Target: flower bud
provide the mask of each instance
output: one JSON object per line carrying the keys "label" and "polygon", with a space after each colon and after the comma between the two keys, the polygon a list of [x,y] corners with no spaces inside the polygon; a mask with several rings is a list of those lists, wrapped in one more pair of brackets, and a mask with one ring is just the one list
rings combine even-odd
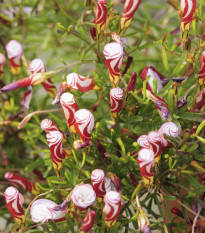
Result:
{"label": "flower bud", "polygon": [[97,145],[98,149],[100,154],[103,159],[108,159],[106,158],[110,156],[108,154],[100,142],[98,142]]}
{"label": "flower bud", "polygon": [[4,54],[2,53],[0,53],[0,80],[3,75],[4,69],[4,68],[6,60],[6,58]]}
{"label": "flower bud", "polygon": [[151,147],[149,148],[152,149],[155,155],[155,163],[158,164],[160,160],[162,151],[162,143],[161,138],[159,133],[154,131],[150,131],[152,132],[149,132],[148,136],[148,140],[150,144]]}
{"label": "flower bud", "polygon": [[67,88],[68,88],[81,91],[82,92],[87,92],[91,90],[99,90],[99,87],[95,84],[93,79],[89,79],[89,75],[88,77],[84,77],[75,73],[72,73],[67,76]]}
{"label": "flower bud", "polygon": [[116,174],[109,172],[108,171],[107,175],[112,181],[115,189],[116,189],[117,192],[121,192],[122,190],[120,183],[120,181],[118,177],[117,178]]}
{"label": "flower bud", "polygon": [[138,220],[138,224],[139,228],[142,233],[151,233],[149,221],[147,217],[147,216],[142,209],[139,211],[139,213],[137,219]]}
{"label": "flower bud", "polygon": [[130,171],[129,176],[131,185],[135,187],[137,186],[138,182],[133,173],[131,172]]}
{"label": "flower bud", "polygon": [[51,132],[52,131],[58,131],[62,133],[62,132],[58,127],[57,125],[53,123],[50,119],[46,119],[42,120],[40,125],[43,130],[47,133]]}
{"label": "flower bud", "polygon": [[184,96],[181,96],[177,102],[177,107],[180,108],[186,105],[187,103],[187,101]]}
{"label": "flower bud", "polygon": [[59,104],[61,95],[66,91],[67,87],[67,82],[62,82],[56,96],[53,102],[51,103],[54,105]]}
{"label": "flower bud", "polygon": [[115,223],[117,218],[120,213],[121,209],[121,198],[119,193],[115,191],[111,191],[107,192],[104,198],[105,205],[103,209],[103,211],[105,214],[105,221],[107,226],[110,227],[114,226]]}
{"label": "flower bud", "polygon": [[110,91],[110,109],[112,118],[117,119],[119,116],[121,111],[122,105],[123,93],[123,89],[122,89],[118,87],[114,88],[113,87]]}
{"label": "flower bud", "polygon": [[60,98],[60,103],[62,108],[67,122],[68,128],[69,128],[71,132],[75,133],[76,132],[74,126],[75,120],[74,116],[76,111],[78,110],[78,106],[76,102],[75,104],[75,99],[73,95],[70,93],[64,93]]}
{"label": "flower bud", "polygon": [[193,19],[193,15],[196,9],[196,0],[181,0],[179,15],[181,16],[181,27],[180,25],[182,35],[182,39],[185,40],[187,39],[188,35],[189,32],[191,28],[191,24]]}
{"label": "flower bud", "polygon": [[205,85],[205,51],[202,52],[201,60],[200,71],[199,69],[198,83],[201,85]]}
{"label": "flower bud", "polygon": [[97,5],[97,10],[96,15],[95,22],[97,25],[97,29],[96,27],[98,35],[100,35],[100,33],[104,31],[106,22],[107,10],[106,0],[98,0]]}
{"label": "flower bud", "polygon": [[80,229],[80,233],[88,233],[94,224],[95,220],[96,212],[93,210],[91,210],[86,216],[84,219]]}
{"label": "flower bud", "polygon": [[81,138],[83,141],[90,140],[91,140],[91,131],[93,130],[94,126],[94,124],[95,120],[93,115],[89,110],[85,109],[81,109],[75,112],[75,122],[74,126],[76,130],[79,134]]}
{"label": "flower bud", "polygon": [[[97,35],[96,31],[97,31],[95,27],[90,27],[90,35],[94,41],[97,40]],[[96,19],[93,19],[91,23],[96,23]]]}
{"label": "flower bud", "polygon": [[21,106],[27,110],[29,110],[30,102],[31,104],[32,92],[32,87],[30,86],[29,85],[28,90],[26,93],[25,92],[23,98],[21,100]]}
{"label": "flower bud", "polygon": [[[32,60],[32,61],[29,66],[29,70],[30,70],[32,74],[41,73],[47,72],[47,69],[43,61],[42,60],[37,58],[37,59]],[[42,84],[44,88],[47,92],[51,98],[55,98],[56,94],[57,94],[57,90],[51,79],[50,78],[48,79],[44,82],[42,82]]]}
{"label": "flower bud", "polygon": [[143,148],[145,148],[150,149],[151,145],[150,147],[150,141],[149,143],[148,136],[146,135],[141,135],[137,140],[138,145],[142,147]]}
{"label": "flower bud", "polygon": [[109,70],[109,74],[110,80],[114,88],[115,87],[119,84],[118,83],[120,78],[120,69],[122,65],[123,53],[123,48],[121,44],[114,42],[113,42],[105,45],[103,52],[105,56],[106,62],[106,64]]}
{"label": "flower bud", "polygon": [[205,88],[197,95],[196,100],[197,107],[200,111],[201,109],[205,104]]}
{"label": "flower bud", "polygon": [[96,169],[92,171],[91,176],[92,185],[97,197],[102,198],[105,194],[106,193],[105,186],[105,174],[103,170],[99,169]]}
{"label": "flower bud", "polygon": [[40,192],[39,188],[36,185],[36,184],[30,181],[19,175],[15,174],[11,172],[7,172],[6,174],[5,172],[4,178],[8,180],[11,184],[22,188],[27,191],[33,194],[34,195],[38,195]]}
{"label": "flower bud", "polygon": [[7,53],[8,59],[9,57],[10,67],[12,74],[17,75],[20,73],[21,67],[21,58],[23,54],[23,49],[22,44],[15,40],[12,40],[7,43],[5,48]]}
{"label": "flower bud", "polygon": [[110,191],[114,190],[114,185],[110,178],[106,177],[105,178],[104,182],[105,180],[105,188],[106,194],[109,190]]}
{"label": "flower bud", "polygon": [[124,11],[121,17],[120,24],[120,33],[121,35],[124,34],[124,33],[129,26],[131,22],[134,15],[134,14],[138,8],[141,2],[141,0],[126,0],[124,7]]}
{"label": "flower bud", "polygon": [[154,152],[152,150],[143,148],[138,152],[138,156],[137,160],[140,170],[142,178],[143,181],[145,185],[149,185],[149,186],[153,184],[154,173],[153,170],[155,163],[154,156]]}
{"label": "flower bud", "polygon": [[79,185],[74,188],[72,192],[72,202],[82,211],[86,210],[87,208],[93,204],[96,198],[96,194],[91,185],[89,184],[85,184],[83,185]]}
{"label": "flower bud", "polygon": [[20,225],[25,223],[25,218],[24,211],[22,207],[23,204],[25,200],[22,194],[18,192],[18,190],[14,187],[10,186],[4,191],[6,205],[9,211],[12,215],[14,218],[16,223]]}
{"label": "flower bud", "polygon": [[137,73],[135,72],[133,72],[130,78],[130,80],[128,84],[126,92],[133,91],[134,91],[135,87],[136,80],[137,76]]}
{"label": "flower bud", "polygon": [[53,220],[56,222],[61,222],[65,220],[66,219],[65,216],[67,209],[66,205],[64,208],[65,209],[55,211],[55,207],[58,206],[56,203],[50,200],[44,199],[38,199],[32,203],[30,210],[31,218],[33,222],[39,222],[44,223],[48,221],[49,220]]}
{"label": "flower bud", "polygon": [[164,134],[174,138],[178,136],[179,135],[179,131],[178,127],[175,123],[171,122],[169,122],[162,124],[162,125],[158,131],[158,132],[160,135],[162,143],[162,150],[164,150],[165,149],[173,146],[171,142],[169,140],[164,137]]}
{"label": "flower bud", "polygon": [[57,131],[51,131],[46,134],[47,141],[50,149],[51,157],[53,164],[54,169],[58,171],[62,168],[63,164],[63,160],[65,157],[65,155],[63,151],[62,144],[63,136],[61,132]]}

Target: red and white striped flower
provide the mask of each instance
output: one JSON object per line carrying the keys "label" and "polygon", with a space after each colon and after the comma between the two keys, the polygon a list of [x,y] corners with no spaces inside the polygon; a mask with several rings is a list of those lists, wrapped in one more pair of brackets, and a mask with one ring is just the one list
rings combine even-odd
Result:
{"label": "red and white striped flower", "polygon": [[77,132],[78,132],[80,136],[83,141],[90,140],[91,140],[91,131],[93,130],[94,126],[94,124],[95,120],[93,115],[89,110],[85,109],[81,109],[75,112],[75,122],[74,126]]}
{"label": "red and white striped flower", "polygon": [[15,174],[11,172],[7,172],[6,174],[5,172],[4,178],[6,179],[12,184],[16,186],[20,187],[29,192],[33,194],[34,195],[38,195],[40,193],[40,189],[36,186],[36,184],[19,175]]}
{"label": "red and white striped flower", "polygon": [[157,163],[158,164],[160,160],[162,151],[162,143],[161,138],[159,133],[154,131],[150,131],[152,132],[149,132],[148,136],[148,140],[150,144],[151,148],[149,149],[152,149],[155,155],[155,163]]}
{"label": "red and white striped flower", "polygon": [[153,80],[156,80],[157,82],[157,94],[161,89],[162,91],[163,86],[162,84],[162,80],[166,78],[161,74],[153,67],[151,66],[152,67],[147,67],[145,68],[141,71],[140,76],[141,77],[143,81],[149,76],[150,76],[148,81],[146,85],[147,89],[152,92],[154,92],[153,84]]}
{"label": "red and white striped flower", "polygon": [[91,176],[92,186],[95,192],[97,197],[102,198],[105,194],[106,193],[105,186],[105,174],[103,170],[99,169],[96,169],[92,171]]}
{"label": "red and white striped flower", "polygon": [[201,60],[200,71],[199,69],[198,83],[201,85],[205,85],[205,51],[202,52]]}
{"label": "red and white striped flower", "polygon": [[148,136],[146,135],[141,135],[137,140],[138,145],[139,145],[143,148],[151,149],[150,148],[150,144],[148,138]]}
{"label": "red and white striped flower", "polygon": [[65,220],[66,219],[65,216],[67,209],[66,205],[63,209],[59,210],[55,210],[55,207],[59,206],[54,202],[50,200],[44,199],[38,199],[32,203],[30,210],[31,218],[33,222],[39,222],[44,223],[48,221],[49,220],[53,220],[56,222],[61,222]]}
{"label": "red and white striped flower", "polygon": [[114,190],[114,185],[109,177],[105,177],[105,188],[106,194],[109,190],[110,191]]}
{"label": "red and white striped flower", "polygon": [[63,164],[63,160],[65,157],[65,155],[62,146],[63,134],[61,132],[57,131],[51,131],[46,134],[47,141],[50,149],[51,157],[53,164],[54,169],[58,171],[62,168]]}
{"label": "red and white striped flower", "polygon": [[98,34],[98,35],[102,32],[104,31],[106,22],[107,10],[106,0],[98,0],[97,5],[97,10],[96,15],[95,22],[97,25],[97,29],[96,27]]}
{"label": "red and white striped flower", "polygon": [[143,181],[145,185],[152,185],[153,181],[154,174],[153,170],[155,163],[154,156],[154,152],[152,150],[143,148],[138,152],[138,156],[137,160],[140,170],[142,178]]}
{"label": "red and white striped flower", "polygon": [[9,57],[10,67],[12,74],[16,75],[20,73],[21,65],[21,58],[23,54],[23,49],[22,44],[15,40],[12,40],[7,43],[5,48],[7,53],[8,59]]}
{"label": "red and white striped flower", "polygon": [[91,185],[89,184],[85,184],[83,185],[79,185],[74,188],[72,192],[72,201],[81,211],[85,210],[95,202],[96,198],[96,194]]}
{"label": "red and white striped flower", "polygon": [[103,209],[103,211],[105,214],[105,221],[107,226],[110,227],[114,226],[115,223],[118,216],[119,216],[121,209],[121,198],[119,193],[115,191],[111,191],[107,192],[104,198],[105,205]]}
{"label": "red and white striped flower", "polygon": [[12,215],[15,219],[15,222],[19,224],[20,225],[25,223],[25,218],[24,211],[22,207],[22,206],[25,200],[23,196],[15,187],[11,186],[7,188],[4,193],[5,197],[5,200],[7,208]]}
{"label": "red and white striped flower", "polygon": [[115,42],[111,42],[111,43],[106,44],[103,51],[106,60],[106,64],[109,70],[109,74],[110,80],[114,88],[115,87],[119,84],[118,83],[120,78],[120,69],[122,65],[123,55],[123,46],[120,44]]}
{"label": "red and white striped flower", "polygon": [[0,80],[3,74],[5,65],[6,59],[5,55],[2,53],[0,53]]}
{"label": "red and white striped flower", "polygon": [[141,0],[126,0],[124,7],[124,11],[121,17],[120,24],[120,34],[122,35],[129,26],[132,20],[134,14],[138,8],[141,2]]}
{"label": "red and white striped flower", "polygon": [[50,119],[46,119],[42,120],[40,125],[43,130],[47,133],[51,132],[52,131],[58,131],[62,133],[62,132],[58,127],[57,125],[53,123]]}
{"label": "red and white striped flower", "polygon": [[123,93],[123,89],[122,89],[118,87],[114,88],[113,87],[110,91],[110,106],[111,116],[115,119],[119,116],[121,111],[122,105]]}
{"label": "red and white striped flower", "polygon": [[147,216],[142,209],[139,211],[138,217],[137,215],[138,226],[139,228],[142,233],[151,233],[149,220],[148,220]]}
{"label": "red and white striped flower", "polygon": [[96,212],[93,210],[91,210],[86,216],[84,219],[82,224],[80,228],[80,233],[88,233],[91,229],[94,224],[95,220]]}
{"label": "red and white striped flower", "polygon": [[89,76],[85,77],[82,76],[75,73],[72,73],[67,76],[67,88],[68,88],[81,91],[82,92],[87,92],[91,90],[98,90],[99,88],[94,82],[94,80],[89,78]]}
{"label": "red and white striped flower", "polygon": [[174,138],[178,136],[179,135],[179,131],[178,127],[175,123],[171,122],[169,122],[162,124],[162,125],[158,131],[158,132],[160,135],[162,143],[162,147],[163,151],[165,149],[173,146],[171,142],[167,139],[164,136],[164,134]]}
{"label": "red and white striped flower", "polygon": [[30,85],[28,88],[28,91],[24,93],[24,95],[22,99],[21,100],[21,106],[27,110],[29,110],[30,102],[31,104],[32,94],[32,88]]}
{"label": "red and white striped flower", "polygon": [[201,109],[205,104],[205,87],[199,94],[196,99],[196,100],[197,107],[200,111]]}
{"label": "red and white striped flower", "polygon": [[193,19],[193,15],[196,9],[196,0],[181,0],[179,15],[181,16],[181,26],[182,38],[186,39],[188,36],[189,31],[191,27],[191,24]]}
{"label": "red and white striped flower", "polygon": [[[44,63],[41,59],[35,58],[37,59],[32,60],[29,66],[29,70],[30,70],[32,74],[47,72],[47,69]],[[56,94],[57,94],[57,90],[51,79],[50,78],[48,79],[44,82],[42,82],[42,84],[44,88],[47,92],[51,98],[55,98]]]}
{"label": "red and white striped flower", "polygon": [[68,128],[69,128],[71,132],[75,132],[74,126],[75,120],[74,116],[76,111],[78,110],[78,106],[73,95],[70,93],[65,93],[61,96],[60,101],[60,103],[62,108],[67,122]]}

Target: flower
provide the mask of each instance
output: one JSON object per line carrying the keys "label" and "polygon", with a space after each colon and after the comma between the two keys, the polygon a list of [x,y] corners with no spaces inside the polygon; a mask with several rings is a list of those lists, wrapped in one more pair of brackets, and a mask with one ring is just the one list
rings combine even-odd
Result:
{"label": "flower", "polygon": [[85,184],[83,185],[79,185],[74,188],[72,192],[72,202],[82,211],[86,209],[93,204],[96,198],[96,194],[91,185],[89,184]]}
{"label": "flower", "polygon": [[75,113],[78,109],[78,106],[76,102],[75,104],[75,99],[73,95],[70,93],[64,93],[60,98],[60,103],[62,108],[67,122],[68,128],[69,128],[71,132],[75,133],[76,132],[74,128],[75,119],[74,117]]}
{"label": "flower", "polygon": [[113,87],[110,91],[110,109],[112,118],[117,119],[120,114],[122,106],[123,93],[123,89],[122,89],[118,87],[114,88]]}
{"label": "flower", "polygon": [[58,127],[57,125],[53,123],[50,119],[46,119],[42,120],[40,125],[43,130],[47,133],[51,132],[52,131],[58,131],[62,133],[62,132]]}
{"label": "flower", "polygon": [[135,12],[138,8],[141,2],[141,0],[126,0],[124,7],[124,11],[121,17],[120,24],[120,33],[121,35],[124,34],[124,33],[129,26],[132,20],[133,16]]}
{"label": "flower", "polygon": [[25,200],[23,196],[15,187],[11,186],[4,191],[6,205],[9,211],[15,219],[15,222],[20,225],[25,223],[25,218],[24,211],[22,207],[22,206]]}
{"label": "flower", "polygon": [[200,71],[199,69],[198,83],[201,85],[205,85],[205,51],[202,52],[201,60]]}
{"label": "flower", "polygon": [[143,148],[138,152],[138,156],[137,160],[140,170],[142,178],[143,181],[145,185],[152,185],[153,181],[154,174],[153,169],[153,168],[155,164],[154,156],[154,152],[152,150]]}
{"label": "flower", "polygon": [[[44,63],[41,59],[37,58],[33,60],[32,60],[29,66],[30,67],[28,67],[32,74],[47,72],[47,69]],[[51,98],[55,98],[56,94],[57,94],[57,90],[55,86],[50,78],[49,78],[44,82],[42,82],[42,84],[44,88],[47,92]]]}
{"label": "flower", "polygon": [[155,155],[155,163],[157,163],[158,164],[160,160],[162,151],[162,143],[161,138],[159,133],[154,131],[150,131],[152,132],[149,132],[148,136],[148,140],[150,144],[151,148],[149,149],[152,149]]}
{"label": "flower", "polygon": [[55,98],[53,102],[51,103],[54,105],[59,104],[61,95],[66,91],[67,87],[67,82],[62,82],[57,93]]}
{"label": "flower", "polygon": [[79,134],[81,138],[83,141],[90,140],[91,140],[91,131],[93,130],[94,126],[94,124],[95,120],[93,115],[89,110],[85,109],[81,109],[75,112],[75,122],[74,126],[76,130]]}
{"label": "flower", "polygon": [[141,208],[137,217],[138,225],[140,229],[141,232],[144,233],[151,233],[149,221],[146,215],[142,209]]}
{"label": "flower", "polygon": [[85,77],[82,76],[75,73],[72,73],[67,76],[67,88],[68,88],[81,91],[82,92],[87,92],[91,90],[97,90],[100,88],[95,84],[93,79],[89,79],[89,76]]}
{"label": "flower", "polygon": [[164,150],[165,149],[173,146],[171,142],[169,140],[164,137],[164,134],[174,138],[178,136],[179,135],[179,131],[178,127],[175,123],[171,122],[169,122],[162,124],[162,125],[158,131],[158,132],[160,135],[162,143],[162,150]]}
{"label": "flower", "polygon": [[106,22],[107,10],[106,0],[98,0],[97,5],[97,10],[96,15],[95,22],[97,25],[97,29],[96,27],[98,35],[100,35],[100,33],[104,31]]}
{"label": "flower", "polygon": [[197,95],[196,100],[197,107],[200,111],[201,109],[205,104],[205,88]]}
{"label": "flower", "polygon": [[34,195],[38,195],[40,192],[40,190],[37,186],[36,188],[36,184],[30,181],[19,175],[15,174],[11,172],[7,172],[6,174],[5,172],[4,178],[6,179],[12,184],[16,186],[21,187],[27,191],[33,194]]}
{"label": "flower", "polygon": [[17,75],[20,73],[21,65],[21,58],[23,54],[23,49],[22,44],[15,40],[12,40],[8,42],[5,47],[10,64],[10,67],[12,74]]}
{"label": "flower", "polygon": [[[97,40],[97,35],[96,31],[97,31],[95,27],[90,27],[90,36],[91,36],[93,40]],[[93,19],[91,23],[96,23],[96,19]]]}
{"label": "flower", "polygon": [[30,86],[29,85],[28,90],[26,93],[25,92],[23,98],[21,100],[21,106],[27,110],[29,110],[30,102],[31,104],[32,92],[32,87]]}
{"label": "flower", "polygon": [[115,223],[117,218],[120,213],[121,209],[121,198],[119,193],[115,191],[111,191],[107,192],[104,198],[105,205],[103,209],[103,211],[105,214],[105,221],[107,226],[110,227],[114,226]]}
{"label": "flower", "polygon": [[181,96],[177,102],[177,107],[180,108],[186,105],[187,104],[187,100],[186,99],[184,96]]}
{"label": "flower", "polygon": [[99,169],[96,169],[92,171],[91,176],[92,185],[97,197],[102,198],[105,194],[106,193],[105,186],[105,174],[103,170]]}
{"label": "flower", "polygon": [[105,184],[105,188],[106,194],[109,190],[110,191],[114,190],[114,185],[110,178],[109,177],[105,177],[105,181],[104,179]]}
{"label": "flower", "polygon": [[94,225],[96,213],[94,210],[91,210],[86,216],[84,219],[80,229],[80,233],[85,233],[89,232],[89,231],[92,227]]}
{"label": "flower", "polygon": [[4,54],[2,53],[0,53],[0,80],[2,76],[4,71],[5,61],[6,63],[6,58]]}
{"label": "flower", "polygon": [[123,54],[123,46],[120,44],[116,42],[112,42],[105,45],[103,52],[105,56],[106,62],[106,64],[109,70],[109,74],[110,80],[114,88],[115,87],[119,84],[118,83],[120,78],[120,69],[122,64]]}
{"label": "flower", "polygon": [[62,168],[63,164],[63,160],[65,157],[65,156],[64,152],[62,148],[62,144],[63,136],[61,132],[57,131],[51,131],[46,134],[47,141],[50,149],[51,157],[53,164],[54,169],[58,171]]}
{"label": "flower", "polygon": [[183,39],[187,39],[189,31],[191,27],[191,24],[193,19],[193,15],[196,9],[196,0],[181,0],[179,14],[181,17],[181,24],[180,29],[181,27],[182,37]]}
{"label": "flower", "polygon": [[30,210],[31,218],[33,222],[39,222],[44,223],[48,221],[49,220],[53,220],[56,222],[60,222],[65,220],[65,216],[67,209],[66,205],[63,209],[59,210],[55,210],[55,207],[59,206],[54,202],[50,200],[44,199],[38,199],[32,203]]}
{"label": "flower", "polygon": [[145,148],[149,149],[150,148],[150,144],[148,138],[148,136],[146,135],[141,135],[137,140],[138,145],[139,145],[143,148]]}
{"label": "flower", "polygon": [[127,87],[126,92],[133,91],[134,91],[135,87],[136,80],[137,76],[137,73],[135,72],[133,72],[130,78],[130,80]]}

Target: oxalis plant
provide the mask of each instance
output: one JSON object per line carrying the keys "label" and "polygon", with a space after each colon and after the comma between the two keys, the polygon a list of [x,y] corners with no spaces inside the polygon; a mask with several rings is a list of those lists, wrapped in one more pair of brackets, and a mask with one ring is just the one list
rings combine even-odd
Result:
{"label": "oxalis plant", "polygon": [[205,24],[204,0],[170,0],[166,1],[130,0],[123,1],[99,0],[74,1],[60,0],[46,1],[42,0],[4,1],[0,4],[0,71],[1,127],[0,131],[1,179],[0,224],[2,232],[53,232],[57,233],[72,232],[112,232],[171,232],[204,232],[205,220],[205,191],[204,138],[205,114],[204,110],[205,100]]}

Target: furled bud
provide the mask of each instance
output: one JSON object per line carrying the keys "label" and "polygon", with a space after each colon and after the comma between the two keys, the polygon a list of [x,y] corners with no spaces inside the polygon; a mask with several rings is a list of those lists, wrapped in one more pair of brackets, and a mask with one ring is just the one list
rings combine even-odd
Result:
{"label": "furled bud", "polygon": [[105,177],[105,188],[106,194],[109,190],[110,191],[114,190],[114,185],[110,178],[109,177]]}
{"label": "furled bud", "polygon": [[75,120],[74,116],[76,111],[78,110],[78,106],[73,95],[70,93],[65,93],[61,96],[60,101],[60,103],[62,108],[67,122],[68,128],[69,128],[71,132],[75,133],[76,132],[74,126]]}
{"label": "furled bud", "polygon": [[19,175],[15,174],[11,172],[7,172],[6,174],[5,172],[4,178],[8,180],[11,184],[22,188],[27,191],[33,194],[34,195],[38,195],[40,193],[40,189],[36,186],[36,184],[30,181]]}
{"label": "furled bud", "polygon": [[129,26],[132,20],[134,14],[138,8],[141,2],[141,0],[126,0],[124,7],[124,11],[121,17],[120,24],[120,34],[123,35],[126,30]]}
{"label": "furled bud", "polygon": [[50,200],[44,199],[38,199],[32,203],[30,210],[31,218],[33,222],[39,222],[44,223],[48,221],[49,220],[53,220],[56,222],[61,222],[65,220],[66,219],[65,216],[67,209],[66,205],[63,209],[59,210],[55,210],[55,207],[59,206],[54,202]]}
{"label": "furled bud", "polygon": [[148,139],[148,136],[146,135],[141,135],[137,140],[138,145],[142,147],[143,148],[151,149],[150,148],[150,143]]}
{"label": "furled bud", "polygon": [[196,9],[196,0],[181,0],[179,15],[181,16],[181,27],[180,25],[182,35],[182,39],[185,40],[187,39],[189,31],[190,31],[191,25],[193,19],[193,15]]}
{"label": "furled bud", "polygon": [[134,91],[135,87],[136,80],[137,76],[137,73],[135,72],[133,72],[130,78],[130,80],[128,84],[126,92],[133,91]]}
{"label": "furled bud", "polygon": [[120,181],[118,177],[117,177],[115,173],[108,172],[107,175],[112,181],[115,189],[116,189],[117,192],[121,192],[122,190],[120,183]]}
{"label": "furled bud", "polygon": [[5,62],[6,62],[6,58],[4,54],[2,53],[0,53],[0,80],[2,78],[4,70]]}
{"label": "furled bud", "polygon": [[32,88],[30,85],[28,88],[28,91],[24,93],[24,95],[22,99],[21,100],[21,106],[27,110],[29,110],[30,102],[31,104],[32,92]]}
{"label": "furled bud", "polygon": [[122,65],[123,53],[123,48],[121,44],[114,42],[113,42],[105,45],[103,52],[105,56],[106,62],[106,64],[109,70],[109,74],[110,80],[114,88],[115,87],[119,84],[118,83],[120,78],[120,69]]}
{"label": "furled bud", "polygon": [[201,109],[205,104],[205,87],[199,94],[196,98],[196,101],[197,107],[200,111]]}
{"label": "furled bud", "polygon": [[25,223],[25,218],[24,211],[22,207],[23,204],[25,200],[22,194],[14,187],[10,186],[4,191],[6,205],[9,211],[12,215],[14,218],[16,223],[20,225]]}
{"label": "furled bud", "polygon": [[67,88],[68,88],[81,91],[82,92],[87,92],[91,90],[99,90],[99,88],[94,82],[94,80],[89,78],[89,76],[85,77],[82,76],[75,73],[72,73],[67,76]]}
{"label": "furled bud", "polygon": [[67,82],[62,82],[60,86],[56,96],[53,102],[51,103],[54,105],[59,104],[61,95],[66,91],[67,87]]}
{"label": "furled bud", "polygon": [[63,136],[61,132],[57,131],[51,131],[46,134],[47,141],[50,149],[51,157],[53,164],[54,169],[58,171],[62,168],[63,164],[63,160],[65,157],[65,155],[62,148],[62,144]]}
{"label": "furled bud", "polygon": [[163,86],[162,85],[162,80],[166,78],[153,67],[151,66],[152,67],[147,67],[142,70],[140,74],[140,76],[144,82],[145,80],[148,76],[150,76],[148,81],[146,85],[146,87],[150,92],[154,92],[154,88],[153,81],[156,80],[157,84],[157,94],[161,89],[162,91]]}
{"label": "furled bud", "polygon": [[138,156],[137,160],[140,170],[142,178],[143,181],[145,185],[149,185],[149,186],[153,184],[154,173],[153,170],[155,163],[154,156],[154,152],[152,150],[143,148],[138,152]]}
{"label": "furled bud", "polygon": [[177,107],[180,108],[186,105],[187,104],[187,100],[186,99],[184,96],[181,96],[177,102]]}
{"label": "furled bud", "polygon": [[[47,72],[47,69],[43,61],[42,60],[37,58],[37,59],[32,60],[32,61],[29,66],[29,70],[30,70],[32,74]],[[57,94],[57,90],[51,79],[50,78],[48,79],[44,82],[42,82],[42,84],[44,88],[47,92],[51,98],[55,98],[56,94]]]}
{"label": "furled bud", "polygon": [[85,184],[83,185],[79,185],[74,188],[72,192],[72,201],[79,209],[79,210],[83,211],[87,209],[87,208],[93,204],[96,198],[96,194],[91,185],[89,184]]}
{"label": "furled bud", "polygon": [[91,140],[91,131],[93,130],[94,126],[94,122],[95,122],[93,114],[88,110],[86,109],[81,109],[75,112],[75,122],[74,126],[77,132],[78,132],[80,136],[83,141],[90,140]]}
{"label": "furled bud", "polygon": [[15,40],[12,40],[7,43],[5,48],[7,53],[8,58],[9,58],[10,65],[10,69],[12,73],[12,74],[17,75],[20,73],[21,67],[21,59],[23,52],[22,44]]}
{"label": "furled bud", "polygon": [[121,198],[119,193],[115,191],[111,191],[107,192],[104,198],[105,205],[103,209],[103,211],[105,214],[105,221],[107,226],[110,227],[114,226],[115,223],[117,218],[120,213],[121,209]]}
{"label": "furled bud", "polygon": [[132,186],[136,187],[138,183],[137,178],[136,180],[135,176],[131,171],[129,174],[130,182]]}
{"label": "furled bud", "polygon": [[169,140],[164,137],[164,134],[174,138],[178,136],[179,135],[179,131],[178,127],[175,123],[171,122],[169,122],[162,124],[162,125],[158,131],[158,132],[160,135],[162,143],[162,150],[164,150],[165,149],[173,146],[171,142]]}
{"label": "furled bud", "polygon": [[108,156],[109,158],[109,156],[105,149],[99,141],[97,144],[98,149],[100,154],[103,159],[107,159]]}
{"label": "furled bud", "polygon": [[97,5],[97,10],[96,15],[95,22],[97,26],[97,32],[99,36],[100,34],[100,33],[104,31],[106,22],[107,10],[106,0],[98,0]]}
{"label": "furled bud", "polygon": [[198,83],[201,85],[205,85],[205,51],[202,52],[201,60],[200,71],[199,69]]}
{"label": "furled bud", "polygon": [[94,225],[96,213],[94,210],[91,210],[86,216],[84,219],[80,229],[80,233],[88,233],[89,231],[92,227]]}
{"label": "furled bud", "polygon": [[110,91],[110,109],[112,118],[117,119],[120,114],[122,106],[123,93],[123,89],[122,89],[118,87],[114,88],[113,87]]}
{"label": "furled bud", "polygon": [[150,131],[152,132],[149,132],[148,136],[148,140],[150,144],[151,148],[149,149],[152,149],[155,155],[155,163],[158,164],[160,160],[162,151],[162,143],[161,138],[159,133],[154,131]]}
{"label": "furled bud", "polygon": [[92,185],[97,197],[102,198],[105,194],[106,193],[105,186],[105,174],[103,170],[99,169],[96,169],[92,171],[91,176]]}
{"label": "furled bud", "polygon": [[138,217],[137,215],[138,226],[141,232],[144,233],[151,233],[149,221],[147,217],[147,216],[142,209],[139,211]]}
{"label": "furled bud", "polygon": [[[97,40],[97,32],[95,31],[97,31],[95,27],[90,27],[90,36],[91,36],[93,40]],[[93,19],[91,23],[96,23],[96,19]]]}

